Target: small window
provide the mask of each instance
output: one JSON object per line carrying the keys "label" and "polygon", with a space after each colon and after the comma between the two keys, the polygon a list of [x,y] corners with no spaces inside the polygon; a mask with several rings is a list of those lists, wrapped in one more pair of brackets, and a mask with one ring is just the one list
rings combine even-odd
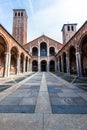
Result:
{"label": "small window", "polygon": [[71,30],[74,31],[74,26],[71,26]]}
{"label": "small window", "polygon": [[20,12],[18,12],[18,16],[20,16]]}
{"label": "small window", "polygon": [[23,16],[23,12],[21,12],[21,16]]}
{"label": "small window", "polygon": [[67,26],[67,30],[70,31],[70,26]]}
{"label": "small window", "polygon": [[17,12],[16,11],[15,16],[17,16]]}

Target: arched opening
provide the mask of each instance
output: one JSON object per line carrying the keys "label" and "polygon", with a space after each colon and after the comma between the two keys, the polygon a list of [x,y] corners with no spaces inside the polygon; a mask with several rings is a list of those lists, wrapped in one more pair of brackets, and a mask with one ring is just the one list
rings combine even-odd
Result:
{"label": "arched opening", "polygon": [[69,54],[70,64],[70,73],[73,74],[77,74],[76,59],[76,51],[75,47],[71,46],[69,50]]}
{"label": "arched opening", "polygon": [[17,72],[17,61],[18,55],[18,51],[16,47],[12,47],[11,52],[11,59],[10,72],[12,74],[16,74]]}
{"label": "arched opening", "polygon": [[41,60],[41,71],[47,71],[47,63],[44,59],[42,62]]}
{"label": "arched opening", "polygon": [[49,52],[50,56],[54,56],[55,54],[55,48],[54,47],[50,47]]}
{"label": "arched opening", "polygon": [[35,59],[32,63],[32,71],[38,71],[38,63]]}
{"label": "arched opening", "polygon": [[87,76],[87,37],[83,40],[81,50],[81,58],[82,66],[82,70],[83,76]]}
{"label": "arched opening", "polygon": [[66,53],[64,51],[63,56],[63,72],[66,73]]}
{"label": "arched opening", "polygon": [[49,67],[51,72],[55,72],[55,61],[51,60],[49,65],[51,66]]}
{"label": "arched opening", "polygon": [[5,74],[5,57],[6,59],[5,53],[7,50],[6,51],[7,47],[6,44],[3,38],[1,36],[0,39],[0,75],[2,78]]}
{"label": "arched opening", "polygon": [[60,72],[62,72],[61,61],[61,56],[59,56],[59,66]]}
{"label": "arched opening", "polygon": [[25,54],[21,53],[20,60],[20,72],[23,73],[24,61],[24,55]]}
{"label": "arched opening", "polygon": [[33,47],[32,50],[32,56],[38,56],[38,48],[37,47]]}
{"label": "arched opening", "polygon": [[40,45],[40,56],[47,56],[47,44],[44,42],[43,41]]}
{"label": "arched opening", "polygon": [[25,68],[25,72],[29,71],[28,70],[28,57],[26,57],[26,61]]}

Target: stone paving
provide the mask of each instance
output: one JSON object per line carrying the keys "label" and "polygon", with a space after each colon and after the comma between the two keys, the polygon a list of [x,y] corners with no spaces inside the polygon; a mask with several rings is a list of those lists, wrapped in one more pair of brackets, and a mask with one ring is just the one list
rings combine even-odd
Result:
{"label": "stone paving", "polygon": [[51,73],[42,72],[42,73],[37,72],[31,76],[26,78],[25,80],[4,91],[0,93],[0,130],[87,130],[87,92],[70,84],[64,80],[63,80],[59,77],[56,76]]}
{"label": "stone paving", "polygon": [[[87,114],[87,101],[86,101],[87,99],[82,97],[81,94],[82,96],[84,92],[85,94],[85,91],[81,89],[66,83],[64,82],[66,81],[60,80],[60,78],[53,77],[53,75],[46,74],[46,78],[48,89],[50,100],[52,111],[52,113],[61,114]],[[54,84],[55,83],[57,84]]]}

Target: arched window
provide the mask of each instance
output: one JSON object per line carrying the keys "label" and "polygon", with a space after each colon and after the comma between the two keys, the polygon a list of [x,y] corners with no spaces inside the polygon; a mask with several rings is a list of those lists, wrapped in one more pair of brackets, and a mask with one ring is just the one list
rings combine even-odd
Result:
{"label": "arched window", "polygon": [[44,42],[43,41],[40,45],[40,56],[47,56],[47,44]]}
{"label": "arched window", "polygon": [[50,47],[49,52],[50,56],[54,56],[55,54],[55,48],[54,47]]}
{"label": "arched window", "polygon": [[32,50],[32,56],[38,56],[38,48],[37,47],[33,47]]}

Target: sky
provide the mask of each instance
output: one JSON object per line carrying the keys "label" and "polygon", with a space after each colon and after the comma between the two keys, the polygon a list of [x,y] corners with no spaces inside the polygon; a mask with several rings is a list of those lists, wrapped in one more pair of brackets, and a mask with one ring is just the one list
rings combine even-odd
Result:
{"label": "sky", "polygon": [[62,33],[61,31],[63,24],[72,23],[77,23],[77,30],[82,26],[87,19],[87,0],[0,0],[0,24],[2,24],[9,33],[12,34],[13,18],[13,9],[26,9],[26,10],[28,17],[28,29],[27,27],[28,32],[27,37],[28,35],[27,42],[31,41],[36,38],[44,34],[45,35],[49,37],[62,43]]}

